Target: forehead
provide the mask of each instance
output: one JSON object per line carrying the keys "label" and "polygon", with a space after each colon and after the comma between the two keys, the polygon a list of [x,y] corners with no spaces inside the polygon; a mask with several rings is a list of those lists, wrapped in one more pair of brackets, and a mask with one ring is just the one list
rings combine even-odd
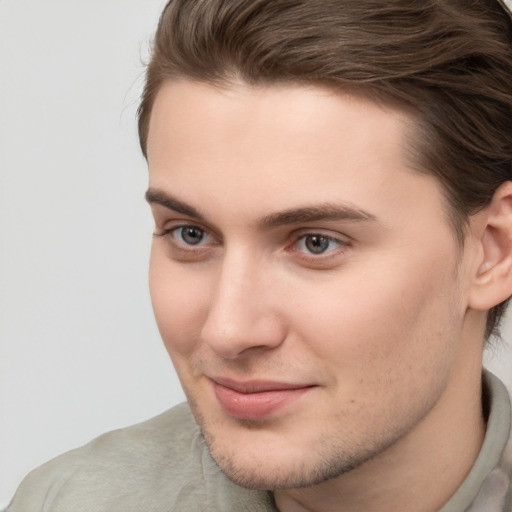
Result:
{"label": "forehead", "polygon": [[407,138],[412,122],[408,114],[396,106],[379,105],[361,96],[336,92],[323,87],[291,85],[260,87],[238,84],[223,88],[185,80],[164,83],[156,98],[149,127],[148,154],[151,187],[175,191],[186,201],[198,202],[215,210],[225,210],[267,215],[273,211],[310,203],[343,201],[382,213],[387,209],[400,208],[402,212],[422,203],[444,210],[443,196],[435,179],[412,169],[406,156]]}
{"label": "forehead", "polygon": [[[227,142],[235,148],[235,144],[252,136],[251,145],[264,148],[268,151],[279,145],[283,152],[300,145],[302,158],[309,149],[315,152],[329,152],[336,149],[331,142],[349,137],[359,142],[354,151],[372,146],[400,152],[403,133],[406,127],[411,125],[412,121],[405,111],[395,104],[386,107],[371,101],[363,94],[347,93],[320,86],[292,84],[275,85],[254,87],[241,82],[217,88],[209,84],[182,79],[164,82],[156,97],[149,126],[149,149],[156,143],[155,138],[161,135],[172,135],[176,142],[166,141],[170,151],[184,142],[191,130],[203,127],[196,135],[197,144],[203,146],[208,141],[215,147]],[[186,140],[188,149],[195,140]],[[367,128],[372,124],[376,129],[370,132]],[[308,141],[306,146],[300,143]]]}

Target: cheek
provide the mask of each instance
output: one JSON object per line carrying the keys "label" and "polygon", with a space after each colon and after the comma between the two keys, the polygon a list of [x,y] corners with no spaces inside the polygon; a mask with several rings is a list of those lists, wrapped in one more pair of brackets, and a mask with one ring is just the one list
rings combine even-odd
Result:
{"label": "cheek", "polygon": [[173,359],[175,354],[188,354],[193,351],[199,338],[199,333],[207,310],[205,302],[207,295],[204,280],[200,278],[197,272],[188,272],[181,266],[174,263],[153,249],[151,255],[149,277],[150,293],[156,321],[162,338],[167,350]]}
{"label": "cheek", "polygon": [[295,303],[293,308],[302,341],[319,359],[327,363],[338,381],[346,379],[352,383],[362,381],[387,382],[414,370],[420,373],[435,372],[439,360],[448,361],[463,313],[455,299],[458,293],[457,281],[449,264],[444,264],[445,271],[433,270],[432,260],[411,259],[398,266],[395,258],[381,258],[373,265],[365,266],[364,275],[349,272],[335,283],[327,283],[305,302]]}

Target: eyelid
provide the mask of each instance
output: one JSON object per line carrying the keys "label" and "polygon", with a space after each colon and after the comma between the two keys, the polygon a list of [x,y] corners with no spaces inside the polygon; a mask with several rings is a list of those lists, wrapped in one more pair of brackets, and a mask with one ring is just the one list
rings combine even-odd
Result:
{"label": "eyelid", "polygon": [[[164,236],[169,234],[173,231],[177,229],[187,227],[191,227],[199,229],[218,240],[221,239],[214,230],[207,226],[195,220],[185,219],[168,219],[163,222],[156,222],[157,225],[153,234],[155,236]],[[158,228],[158,224],[162,225],[162,228]]]}
{"label": "eyelid", "polygon": [[335,232],[328,229],[302,228],[294,231],[293,235],[293,239],[297,241],[307,236],[316,236],[323,237],[330,240],[339,242],[340,244],[347,245],[351,245],[353,242],[353,238],[343,233]]}
{"label": "eyelid", "polygon": [[[219,240],[215,233],[196,222],[192,222],[185,220],[176,220],[174,221],[165,223],[165,228],[159,230],[153,233],[153,236],[163,239],[165,249],[169,258],[175,261],[185,263],[205,262],[211,259],[214,255],[218,253],[219,245]],[[180,240],[180,236],[174,233],[181,228],[188,228],[186,227],[198,229],[205,233],[207,239],[197,244],[189,244],[184,241]]]}
{"label": "eyelid", "polygon": [[[306,264],[310,264],[314,267],[320,267],[328,263],[332,260],[343,258],[348,250],[352,247],[352,240],[349,236],[339,233],[333,234],[331,230],[327,232],[321,229],[302,229],[295,233],[292,243],[287,246],[287,251],[292,253]],[[335,248],[324,253],[315,254],[299,249],[298,244],[308,236],[315,236],[322,237],[339,245]]]}
{"label": "eyelid", "polygon": [[161,233],[168,231],[180,226],[193,226],[202,229],[220,240],[222,238],[219,234],[219,230],[213,225],[206,220],[201,218],[197,218],[161,205],[157,203],[153,203],[150,205],[156,228]]}
{"label": "eyelid", "polygon": [[[154,232],[153,237],[169,238],[169,243],[179,250],[188,252],[206,250],[207,246],[220,240],[217,235],[208,228],[194,221],[192,222],[185,220],[176,220],[174,221],[165,223],[166,227]],[[212,241],[208,241],[197,245],[183,243],[173,236],[175,231],[185,228],[195,228],[205,233],[206,236],[212,239]]]}

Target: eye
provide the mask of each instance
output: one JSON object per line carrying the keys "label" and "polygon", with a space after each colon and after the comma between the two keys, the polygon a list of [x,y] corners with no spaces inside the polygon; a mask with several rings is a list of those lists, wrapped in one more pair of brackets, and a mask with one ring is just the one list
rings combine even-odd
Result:
{"label": "eye", "polygon": [[154,233],[155,236],[168,238],[168,239],[176,248],[186,250],[195,247],[201,247],[212,242],[213,238],[206,230],[196,225],[180,225],[178,226],[171,227],[159,233]]}
{"label": "eye", "polygon": [[322,255],[333,251],[346,244],[335,238],[319,234],[306,234],[297,240],[297,250],[315,255]]}
{"label": "eye", "polygon": [[175,228],[170,231],[176,239],[183,244],[188,245],[196,246],[201,244],[208,239],[208,236],[204,230],[196,226],[183,226]]}
{"label": "eye", "polygon": [[165,254],[172,260],[183,263],[208,261],[218,253],[218,250],[222,243],[215,235],[215,234],[208,229],[196,224],[179,224],[180,221],[172,221],[175,223],[170,222],[165,230],[154,233],[155,237],[162,238],[166,243],[163,245],[158,244],[159,250],[165,251]]}

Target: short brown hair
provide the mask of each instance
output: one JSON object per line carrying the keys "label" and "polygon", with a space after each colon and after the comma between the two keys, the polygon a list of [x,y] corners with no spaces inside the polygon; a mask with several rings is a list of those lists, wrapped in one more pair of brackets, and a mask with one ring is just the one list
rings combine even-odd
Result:
{"label": "short brown hair", "polygon": [[[397,101],[411,109],[417,122],[413,148],[418,170],[435,175],[443,186],[448,201],[450,218],[459,241],[462,245],[469,217],[487,205],[500,184],[512,179],[512,23],[496,0],[307,0],[171,0],[163,11],[155,37],[151,60],[147,68],[146,83],[138,113],[140,144],[145,157],[150,115],[155,96],[165,80],[183,77],[211,83],[225,84],[236,77],[250,84],[270,84],[280,82],[327,84],[334,87],[363,89],[377,99]],[[486,337],[498,333],[499,323],[506,306],[505,302],[490,309],[487,320]]]}

